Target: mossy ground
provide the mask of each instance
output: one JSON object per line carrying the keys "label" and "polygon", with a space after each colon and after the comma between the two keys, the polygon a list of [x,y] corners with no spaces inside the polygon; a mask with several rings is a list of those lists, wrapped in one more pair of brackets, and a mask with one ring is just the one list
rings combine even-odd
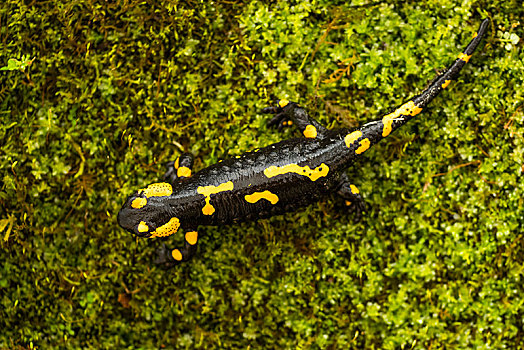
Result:
{"label": "mossy ground", "polygon": [[[524,9],[520,1],[435,1],[403,2],[344,1],[256,2],[33,1],[7,0],[0,5],[0,65],[10,68],[0,72],[1,249],[0,254],[0,348],[247,348],[365,348],[384,349],[517,348],[524,343],[523,157]],[[132,191],[158,179],[165,163],[186,150],[196,155],[196,170],[226,157],[297,135],[291,130],[281,134],[266,127],[267,117],[258,112],[276,97],[298,101],[328,127],[356,126],[377,118],[417,93],[465,47],[484,16],[493,19],[488,34],[462,74],[421,116],[375,148],[348,172],[367,200],[369,211],[357,225],[337,198],[328,198],[300,212],[237,226],[202,228],[198,256],[191,262],[166,272],[151,264],[158,241],[137,240],[118,227],[115,217],[123,201]],[[24,60],[27,67],[15,69]],[[170,245],[182,242],[177,236]]]}

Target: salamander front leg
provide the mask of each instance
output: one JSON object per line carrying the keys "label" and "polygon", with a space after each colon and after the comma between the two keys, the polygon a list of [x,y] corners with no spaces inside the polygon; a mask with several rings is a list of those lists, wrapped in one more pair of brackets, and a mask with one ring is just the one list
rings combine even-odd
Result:
{"label": "salamander front leg", "polygon": [[185,243],[183,248],[179,249],[170,249],[163,243],[157,250],[158,256],[154,263],[164,268],[169,268],[174,266],[182,262],[188,261],[193,257],[197,250],[197,245],[198,235],[197,231],[187,231],[185,234]]}
{"label": "salamander front leg", "polygon": [[269,126],[277,126],[278,130],[280,130],[285,126],[295,125],[306,138],[323,138],[327,131],[327,129],[309,116],[304,108],[300,107],[297,103],[284,100],[277,101],[277,106],[273,107],[267,107],[262,110],[262,113],[270,113],[275,115],[268,123]]}
{"label": "salamander front leg", "polygon": [[179,179],[190,178],[193,165],[193,155],[189,153],[184,153],[178,157],[175,161],[168,162],[166,165],[167,171],[163,176],[163,180],[173,184]]}
{"label": "salamander front leg", "polygon": [[345,204],[351,208],[349,209],[355,213],[355,222],[359,222],[362,216],[362,212],[366,211],[366,206],[364,201],[357,187],[349,182],[346,174],[341,175],[341,181],[337,194],[343,198],[347,202]]}

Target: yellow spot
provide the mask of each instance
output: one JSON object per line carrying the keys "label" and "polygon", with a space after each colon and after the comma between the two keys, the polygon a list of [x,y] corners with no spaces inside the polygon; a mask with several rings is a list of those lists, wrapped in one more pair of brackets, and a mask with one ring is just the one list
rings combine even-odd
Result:
{"label": "yellow spot", "polygon": [[352,205],[352,202],[347,200],[345,202],[346,206],[348,206]]}
{"label": "yellow spot", "polygon": [[177,232],[180,226],[180,222],[178,218],[174,217],[173,217],[165,224],[159,227],[153,232],[151,233],[153,238],[154,237],[166,237],[171,235]]}
{"label": "yellow spot", "polygon": [[350,148],[352,144],[356,141],[362,136],[362,132],[358,130],[357,130],[345,136],[345,143],[348,148]]}
{"label": "yellow spot", "polygon": [[460,59],[467,63],[471,57],[471,55],[467,55],[463,53],[461,53],[458,55],[458,59]]}
{"label": "yellow spot", "polygon": [[144,221],[141,221],[138,226],[138,231],[142,233],[143,232],[147,232],[149,231],[149,227],[147,225]]}
{"label": "yellow spot", "polygon": [[281,108],[283,108],[290,103],[289,102],[289,101],[285,99],[283,99],[279,101],[278,104]]}
{"label": "yellow spot", "polygon": [[350,185],[350,189],[353,194],[359,194],[359,191],[357,187],[351,184]]}
{"label": "yellow spot", "polygon": [[220,192],[228,191],[233,190],[234,186],[232,181],[228,181],[228,182],[220,184],[219,186],[201,186],[197,188],[197,192],[205,196],[205,205],[202,209],[203,215],[212,215],[215,211],[214,207],[210,203],[210,194],[216,194]]}
{"label": "yellow spot", "polygon": [[393,121],[402,116],[414,116],[419,114],[423,109],[415,105],[413,101],[409,101],[398,108],[393,112],[383,117],[382,121],[384,125],[382,136],[387,137],[391,133]]}
{"label": "yellow spot", "polygon": [[355,153],[360,154],[364,152],[369,149],[370,145],[370,140],[367,138],[366,138],[362,140],[361,139],[359,149],[358,147],[356,151],[355,149]]}
{"label": "yellow spot", "polygon": [[174,164],[174,168],[177,169],[179,168],[179,161],[180,157],[178,157],[175,162]]}
{"label": "yellow spot", "polygon": [[478,32],[475,32],[473,36],[473,38],[476,38],[478,36]]}
{"label": "yellow spot", "polygon": [[177,171],[177,177],[190,177],[191,175],[191,169],[190,169],[187,167],[181,166],[183,167],[179,167]]}
{"label": "yellow spot", "polygon": [[245,200],[250,203],[255,203],[261,199],[265,199],[269,201],[273,205],[277,203],[279,199],[278,196],[266,190],[267,191],[259,192],[254,192],[253,194],[247,195],[245,196]]}
{"label": "yellow spot", "polygon": [[203,206],[202,211],[204,215],[212,215],[215,211],[214,207],[209,203],[209,199],[207,196],[205,199],[206,203],[204,207]]}
{"label": "yellow spot", "polygon": [[142,193],[143,194],[148,198],[155,196],[170,196],[172,193],[172,186],[168,183],[153,183],[155,184],[150,184],[147,188],[139,190],[138,193]]}
{"label": "yellow spot", "polygon": [[445,88],[450,84],[451,80],[445,80],[445,82],[441,85],[443,89],[444,88]]}
{"label": "yellow spot", "polygon": [[197,243],[198,235],[199,234],[195,231],[190,231],[185,234],[185,240],[191,245],[193,245]]}
{"label": "yellow spot", "polygon": [[269,178],[279,175],[284,174],[291,173],[295,173],[299,175],[309,177],[312,181],[316,181],[319,177],[324,177],[328,174],[329,170],[328,166],[323,163],[316,168],[312,169],[308,166],[299,166],[296,164],[289,164],[281,167],[273,166],[268,167],[264,170],[264,174]]}
{"label": "yellow spot", "polygon": [[177,261],[181,261],[182,259],[183,258],[181,253],[179,249],[175,249],[173,250],[172,251],[172,257]]}
{"label": "yellow spot", "polygon": [[306,138],[316,138],[317,134],[317,129],[312,125],[307,125],[303,133]]}
{"label": "yellow spot", "polygon": [[131,207],[135,209],[139,209],[143,207],[147,204],[147,199],[142,197],[138,197],[133,200],[131,204]]}

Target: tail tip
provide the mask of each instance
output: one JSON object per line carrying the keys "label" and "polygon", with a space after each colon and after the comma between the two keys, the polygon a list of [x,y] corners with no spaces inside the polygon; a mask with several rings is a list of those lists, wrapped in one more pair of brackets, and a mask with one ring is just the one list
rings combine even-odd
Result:
{"label": "tail tip", "polygon": [[482,20],[479,30],[479,35],[480,33],[484,34],[484,33],[487,29],[488,26],[490,22],[490,19],[488,18],[486,18]]}

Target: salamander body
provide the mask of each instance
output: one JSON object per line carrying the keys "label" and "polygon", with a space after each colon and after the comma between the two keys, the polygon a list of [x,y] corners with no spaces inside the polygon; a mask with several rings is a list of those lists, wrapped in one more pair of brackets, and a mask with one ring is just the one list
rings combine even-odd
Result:
{"label": "salamander body", "polygon": [[336,193],[349,202],[359,218],[365,207],[357,186],[350,183],[344,171],[357,159],[371,147],[416,116],[453,80],[468,61],[484,35],[490,22],[487,18],[482,23],[478,32],[466,48],[446,71],[435,78],[428,88],[419,95],[404,103],[378,120],[366,124],[355,130],[344,129],[328,130],[307,114],[306,110],[293,101],[281,100],[273,107],[264,108],[261,112],[274,114],[268,125],[281,127],[295,125],[304,137],[285,140],[220,162],[192,174],[193,156],[184,152],[176,161],[168,163],[163,182],[154,183],[138,191],[129,197],[118,214],[119,225],[136,235],[143,237],[167,237],[177,232],[181,227],[184,231],[185,244],[183,248],[169,249],[164,245],[159,249],[156,262],[165,266],[171,266],[190,259],[196,251],[198,237],[197,226],[230,224],[247,220],[255,220],[292,211],[306,206],[331,193]]}

